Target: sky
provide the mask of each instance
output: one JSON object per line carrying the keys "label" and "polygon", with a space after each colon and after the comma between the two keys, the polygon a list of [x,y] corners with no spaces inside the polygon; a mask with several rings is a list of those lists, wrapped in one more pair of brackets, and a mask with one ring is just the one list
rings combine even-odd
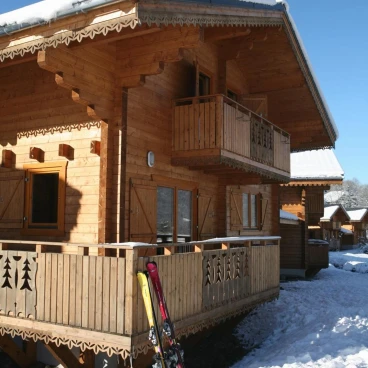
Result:
{"label": "sky", "polygon": [[342,368],[368,368],[368,285],[367,281],[368,273],[368,254],[363,254],[360,249],[350,251],[338,252],[330,252],[330,267],[319,272],[312,281],[300,281],[281,283],[280,296],[277,300],[264,304],[253,311],[238,325],[235,333],[241,340],[246,349],[253,349],[242,360],[235,364],[232,368]]}
{"label": "sky", "polygon": [[[366,112],[366,107],[368,103],[368,93],[366,87],[368,83],[368,38],[365,24],[368,16],[367,0],[356,0],[352,1],[340,0],[288,0],[290,10],[306,48],[311,63],[339,131],[339,138],[336,143],[335,153],[345,173],[345,179],[358,179],[361,184],[368,184],[368,168],[366,164],[367,135],[368,116]],[[33,0],[14,0],[10,1],[0,1],[0,14],[37,2]]]}

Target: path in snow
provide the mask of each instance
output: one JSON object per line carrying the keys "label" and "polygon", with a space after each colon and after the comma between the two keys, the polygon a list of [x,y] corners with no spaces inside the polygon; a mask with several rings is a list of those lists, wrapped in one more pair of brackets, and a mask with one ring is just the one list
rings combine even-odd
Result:
{"label": "path in snow", "polygon": [[[232,367],[234,368],[285,367],[283,368],[310,367],[337,368],[368,367],[368,274],[354,272],[338,269],[331,265],[328,269],[320,271],[313,281],[299,281],[280,284],[282,289],[278,300],[265,304],[254,311],[240,323],[236,331],[237,336],[242,340],[246,348],[254,350]],[[331,254],[331,258],[340,257],[342,253]],[[359,258],[355,253],[352,257]],[[368,261],[367,257],[362,261]]]}

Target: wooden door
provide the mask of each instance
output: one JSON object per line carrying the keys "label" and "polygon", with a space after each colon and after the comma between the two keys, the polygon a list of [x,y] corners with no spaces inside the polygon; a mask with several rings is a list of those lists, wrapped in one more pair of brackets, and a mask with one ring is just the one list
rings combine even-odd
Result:
{"label": "wooden door", "polygon": [[131,182],[130,191],[130,241],[137,242],[151,243],[155,244],[157,239],[157,186],[154,182],[138,180]]}
{"label": "wooden door", "polygon": [[24,193],[24,171],[4,171],[0,173],[0,229],[18,229],[23,228]]}
{"label": "wooden door", "polygon": [[203,240],[210,239],[216,237],[216,223],[215,200],[215,194],[202,190],[198,190],[198,240]]}

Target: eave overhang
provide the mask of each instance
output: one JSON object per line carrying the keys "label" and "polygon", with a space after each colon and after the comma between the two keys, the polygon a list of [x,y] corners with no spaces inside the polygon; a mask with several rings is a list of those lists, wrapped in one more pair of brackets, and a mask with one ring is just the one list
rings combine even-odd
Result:
{"label": "eave overhang", "polygon": [[[97,35],[106,35],[111,32],[119,32],[126,27],[134,28],[138,25],[192,25],[204,27],[215,26],[280,27],[284,29],[289,40],[300,69],[322,120],[324,129],[329,141],[317,142],[312,141],[292,147],[292,151],[333,147],[338,136],[338,132],[309,63],[307,56],[295,26],[285,6],[280,3],[273,6],[252,3],[245,1],[231,0],[227,1],[219,0],[210,2],[204,1],[154,1],[148,0],[139,2],[122,0],[118,1],[102,0],[100,6],[93,7],[85,14],[81,13],[66,15],[67,21],[62,20],[66,18],[56,19],[48,25],[25,24],[26,29],[21,28],[8,35],[0,37],[0,61],[17,57],[21,58],[26,54],[63,44],[68,45],[72,42],[81,42],[88,37],[92,39]],[[72,16],[75,20],[71,22]]]}

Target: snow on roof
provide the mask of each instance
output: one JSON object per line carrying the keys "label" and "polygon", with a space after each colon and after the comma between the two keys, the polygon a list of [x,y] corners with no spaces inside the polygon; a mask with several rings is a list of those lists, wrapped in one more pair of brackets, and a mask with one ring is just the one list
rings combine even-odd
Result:
{"label": "snow on roof", "polygon": [[308,151],[291,153],[291,179],[297,180],[304,179],[317,179],[321,180],[325,179],[336,180],[343,180],[344,176],[344,172],[339,163],[332,149],[321,149],[319,150],[312,150]]}
{"label": "snow on roof", "polygon": [[325,194],[324,197],[324,201],[327,203],[334,203],[338,202],[345,193],[345,192],[341,190],[342,191],[331,191]]}
{"label": "snow on roof", "polygon": [[300,219],[295,215],[293,214],[283,210],[280,210],[280,219],[293,220],[299,221],[298,220]]}
{"label": "snow on roof", "polygon": [[351,221],[361,221],[366,214],[368,210],[368,209],[363,208],[365,209],[348,210],[347,212],[349,216]]}
{"label": "snow on roof", "polygon": [[59,17],[62,12],[70,11],[81,12],[85,9],[100,5],[109,2],[108,0],[43,0],[25,7],[20,8],[0,15],[0,26],[15,24],[31,24],[48,22]]}
{"label": "snow on roof", "polygon": [[342,226],[339,231],[345,234],[353,234],[353,232],[351,230],[343,228]]}
{"label": "snow on roof", "polygon": [[334,206],[329,206],[324,208],[324,216],[319,220],[324,221],[330,221],[331,218],[340,207],[340,205],[332,205]]}

